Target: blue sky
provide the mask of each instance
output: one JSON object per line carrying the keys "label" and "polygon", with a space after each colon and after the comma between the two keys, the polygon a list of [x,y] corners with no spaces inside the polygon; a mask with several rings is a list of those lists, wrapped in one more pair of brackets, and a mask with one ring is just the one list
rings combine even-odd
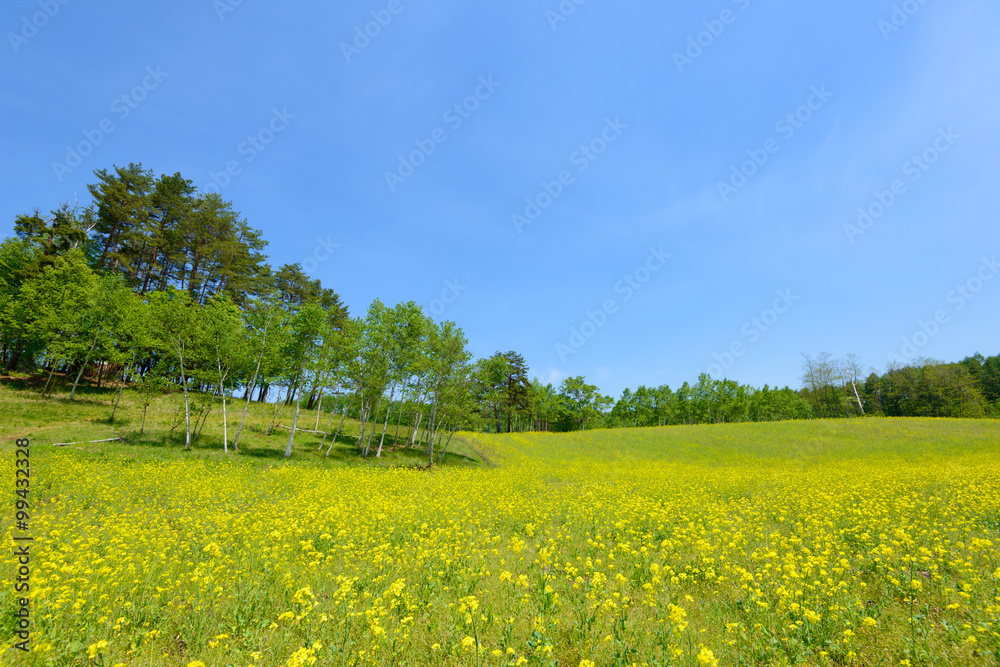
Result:
{"label": "blue sky", "polygon": [[513,3],[366,0],[335,3],[208,0],[149,3],[13,0],[1,9],[0,97],[4,123],[0,206],[11,227],[16,214],[86,196],[93,170],[138,161],[158,174],[180,172],[204,189],[216,188],[265,235],[272,264],[298,261],[361,315],[374,297],[390,304],[411,299],[463,327],[477,357],[514,348],[547,381],[582,374],[611,395],[640,384],[677,386],[705,369],[746,383],[799,386],[801,353],[856,354],[881,371],[892,354],[956,360],[974,352],[999,353],[1000,277],[991,262],[1000,252],[997,213],[1000,208],[1000,6],[982,0],[804,3],[756,0],[678,3],[530,0]]}

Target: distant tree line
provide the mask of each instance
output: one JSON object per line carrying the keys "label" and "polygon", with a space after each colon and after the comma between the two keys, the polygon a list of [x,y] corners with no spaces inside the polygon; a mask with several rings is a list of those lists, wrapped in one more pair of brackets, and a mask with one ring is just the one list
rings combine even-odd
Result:
{"label": "distant tree line", "polygon": [[1000,417],[1000,355],[987,357],[977,353],[958,362],[950,363],[931,359],[919,358],[907,365],[892,362],[883,374],[863,370],[857,355],[848,355],[843,359],[838,359],[825,352],[814,357],[804,355],[802,396],[807,399],[817,417],[885,416],[900,417]]}
{"label": "distant tree line", "polygon": [[[558,387],[531,378],[523,356],[512,350],[473,361],[463,331],[451,321],[435,322],[411,301],[390,307],[375,299],[363,316],[352,317],[335,291],[308,277],[298,263],[272,268],[263,252],[267,245],[261,233],[216,194],[203,194],[179,174],[155,176],[137,164],[96,171],[89,206],[63,204],[45,216],[40,210],[16,216],[13,237],[0,242],[0,361],[7,372],[31,375],[46,396],[61,382],[73,400],[82,381],[113,387],[112,420],[126,385],[133,388],[143,410],[159,392],[174,391],[180,400],[173,430],[182,431],[185,447],[197,440],[214,409],[223,426],[223,447],[237,449],[250,403],[276,399],[268,430],[274,429],[286,407],[292,420],[286,455],[291,455],[296,429],[321,431],[332,446],[348,416],[360,421],[359,453],[378,456],[388,443],[426,447],[429,463],[443,456],[456,429],[499,432],[766,421],[864,415],[978,417],[1000,414],[1000,357],[972,356],[956,364],[926,361],[865,375],[857,357],[805,356],[802,390],[751,387],[702,375],[694,385],[627,388],[617,401],[580,376],[563,379]],[[241,413],[233,434],[228,429],[230,408]],[[303,412],[311,414],[311,424],[300,425]]]}
{"label": "distant tree line", "polygon": [[727,379],[715,380],[703,373],[697,383],[692,386],[685,382],[675,391],[666,385],[654,389],[640,386],[633,393],[627,388],[606,419],[609,426],[640,426],[775,421],[813,418],[813,410],[803,397],[790,388],[756,388]]}

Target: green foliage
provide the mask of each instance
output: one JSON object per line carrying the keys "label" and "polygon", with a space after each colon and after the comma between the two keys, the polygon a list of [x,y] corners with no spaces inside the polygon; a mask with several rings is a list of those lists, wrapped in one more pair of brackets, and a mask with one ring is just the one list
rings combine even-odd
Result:
{"label": "green foliage", "polygon": [[806,355],[804,365],[804,388],[801,394],[814,406],[817,416],[838,417],[851,417],[863,414],[871,416],[974,418],[1000,415],[996,405],[1000,395],[1000,355],[988,358],[977,354],[954,364],[919,358],[907,365],[891,364],[883,375],[871,371],[863,380],[859,362],[850,355],[843,362],[824,353],[813,359]]}
{"label": "green foliage", "polygon": [[877,381],[866,387],[867,395],[878,403],[882,414],[889,416],[968,417],[983,417],[987,411],[983,394],[966,365],[937,363],[928,361],[922,364],[891,369]]}
{"label": "green foliage", "polygon": [[561,410],[557,425],[559,430],[575,430],[577,426],[581,430],[586,430],[588,423],[593,428],[601,420],[606,409],[610,408],[614,402],[611,397],[602,396],[595,385],[588,384],[582,376],[566,378],[561,384],[559,392],[561,404]]}
{"label": "green foliage", "polygon": [[[332,408],[359,421],[357,451],[381,457],[384,444],[425,446],[430,465],[457,429],[504,431],[567,430],[879,415],[1000,416],[1000,357],[972,356],[955,365],[923,361],[863,380],[859,360],[851,354],[841,361],[826,354],[804,360],[803,390],[756,388],[704,375],[677,388],[641,386],[615,401],[581,376],[564,379],[559,388],[529,378],[528,363],[513,349],[471,364],[464,332],[452,322],[435,323],[412,301],[389,306],[376,299],[362,318],[352,319],[336,293],[292,263],[274,269],[265,262],[263,238],[218,194],[203,193],[179,174],[158,176],[135,163],[95,172],[96,182],[88,187],[93,202],[83,210],[65,203],[44,216],[38,210],[15,217],[15,238],[0,242],[0,358],[9,373],[24,370],[43,395],[59,394],[61,384],[70,385],[69,398],[88,391],[87,373],[118,386],[109,421],[113,421],[126,384],[150,393],[168,386],[180,389],[187,447],[199,437],[219,399],[226,414],[230,395],[242,388],[244,399],[233,443],[236,448],[251,402],[277,398],[266,431],[284,427],[282,406],[295,405],[287,451],[291,454],[301,408],[317,410],[310,430],[319,431],[323,412]],[[323,436],[329,436],[334,418],[331,409]],[[228,450],[228,432],[223,428],[223,447]]]}
{"label": "green foliage", "polygon": [[49,362],[80,360],[91,345],[89,329],[96,327],[100,318],[98,298],[99,280],[89,267],[83,254],[79,249],[73,249],[55,259],[52,264],[44,268],[37,278],[25,282],[21,287],[11,310],[14,325],[11,338],[23,347],[33,350],[44,349]]}

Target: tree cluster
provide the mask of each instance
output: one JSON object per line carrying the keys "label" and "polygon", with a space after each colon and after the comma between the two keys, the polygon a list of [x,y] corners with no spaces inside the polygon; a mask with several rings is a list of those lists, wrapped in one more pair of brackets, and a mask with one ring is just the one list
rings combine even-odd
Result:
{"label": "tree cluster", "polygon": [[907,365],[892,363],[882,375],[871,370],[865,371],[855,354],[839,360],[826,352],[815,357],[804,355],[802,396],[807,399],[818,417],[847,417],[865,415],[871,416],[976,418],[1000,416],[1000,355],[987,358],[978,353],[955,363],[920,358]]}
{"label": "tree cluster", "polygon": [[[224,447],[237,449],[250,403],[276,396],[268,432],[276,428],[282,407],[293,408],[286,457],[291,452],[302,412],[316,410],[312,429],[335,443],[348,416],[361,423],[356,445],[362,456],[381,456],[385,445],[426,446],[429,465],[442,458],[456,429],[502,432],[762,421],[867,415],[965,417],[1000,415],[1000,358],[976,355],[954,365],[927,360],[866,375],[858,357],[804,356],[802,390],[751,387],[702,375],[693,386],[626,389],[617,401],[580,376],[563,379],[558,388],[529,377],[527,361],[516,351],[499,352],[473,363],[463,331],[451,321],[435,322],[411,301],[390,307],[375,299],[362,317],[351,317],[336,292],[306,275],[298,263],[272,268],[266,260],[263,236],[216,194],[203,194],[179,174],[155,176],[138,164],[96,171],[89,206],[63,204],[44,216],[39,210],[15,217],[15,237],[0,242],[0,361],[7,369],[37,376],[43,394],[49,394],[60,380],[68,384],[71,401],[85,377],[116,387],[111,420],[126,385],[134,387],[144,414],[154,395],[172,390],[180,397],[174,431],[183,425],[185,447],[197,440],[215,405],[221,404]],[[240,418],[230,442],[228,411],[233,401],[242,401]],[[328,413],[325,429],[320,431],[322,413]]]}
{"label": "tree cluster", "polygon": [[633,392],[627,388],[608,416],[608,425],[627,427],[690,424],[775,421],[813,418],[813,411],[797,392],[787,387],[781,389],[768,387],[757,388],[726,379],[716,380],[703,373],[693,387],[685,382],[675,391],[666,385],[655,388],[640,386]]}
{"label": "tree cluster", "polygon": [[[376,300],[363,318],[351,318],[336,293],[305,275],[297,263],[273,269],[262,254],[266,241],[219,195],[198,193],[192,183],[179,175],[155,177],[139,165],[96,171],[97,183],[87,186],[94,201],[85,208],[63,204],[46,217],[39,210],[15,218],[15,236],[0,243],[0,360],[8,370],[45,376],[42,393],[51,393],[58,375],[71,378],[70,401],[86,372],[100,384],[116,383],[119,390],[112,416],[124,385],[133,384],[145,398],[171,388],[184,398],[175,428],[183,427],[186,447],[199,437],[213,405],[221,402],[225,447],[237,448],[250,401],[278,391],[273,428],[281,405],[294,405],[288,455],[302,408],[321,407],[324,394],[351,395],[363,425],[358,445],[364,455],[381,453],[391,413],[395,417],[397,438],[404,410],[413,415],[412,439],[432,444],[475,418],[472,368],[464,334],[453,322],[434,323],[412,301],[389,308]],[[237,390],[242,390],[243,414],[230,444],[226,411]]]}

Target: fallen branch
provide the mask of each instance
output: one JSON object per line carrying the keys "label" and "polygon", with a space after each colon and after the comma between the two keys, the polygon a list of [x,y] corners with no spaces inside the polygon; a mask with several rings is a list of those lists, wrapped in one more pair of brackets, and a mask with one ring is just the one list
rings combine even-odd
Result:
{"label": "fallen branch", "polygon": [[107,442],[122,441],[122,437],[115,437],[117,438],[99,440],[89,441],[85,441],[66,443],[53,443],[52,446],[59,447],[64,446],[68,446],[82,444],[87,444]]}

